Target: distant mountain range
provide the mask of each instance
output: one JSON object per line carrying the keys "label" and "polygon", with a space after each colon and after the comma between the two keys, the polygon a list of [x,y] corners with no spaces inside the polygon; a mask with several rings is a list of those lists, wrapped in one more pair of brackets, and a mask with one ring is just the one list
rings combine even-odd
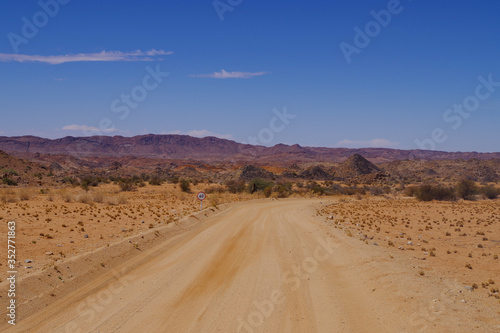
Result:
{"label": "distant mountain range", "polygon": [[0,137],[0,150],[19,156],[29,156],[34,154],[71,155],[78,158],[89,157],[133,157],[180,160],[194,160],[206,162],[223,162],[273,164],[279,164],[288,165],[292,163],[323,162],[340,163],[354,154],[360,154],[374,163],[381,163],[406,160],[448,160],[461,159],[465,160],[476,159],[500,159],[500,153],[456,152],[431,151],[427,150],[406,150],[379,148],[363,148],[359,149],[339,148],[305,147],[296,144],[292,145],[278,144],[272,147],[259,146],[239,143],[230,140],[213,137],[197,138],[185,135],[156,135],[151,134],[131,137],[114,136],[74,137],[66,137],[58,139],[48,139],[32,136],[8,137]]}

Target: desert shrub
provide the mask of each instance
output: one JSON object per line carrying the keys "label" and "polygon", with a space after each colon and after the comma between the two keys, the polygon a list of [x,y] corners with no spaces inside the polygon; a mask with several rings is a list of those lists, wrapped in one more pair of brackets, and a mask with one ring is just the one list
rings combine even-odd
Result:
{"label": "desert shrub", "polygon": [[338,195],[342,194],[343,190],[341,185],[339,184],[331,184],[327,189],[327,194],[332,195]]}
{"label": "desert shrub", "polygon": [[149,184],[154,186],[158,186],[163,184],[164,180],[158,176],[152,176],[149,180]]}
{"label": "desert shrub", "polygon": [[11,189],[0,189],[0,201],[4,203],[12,203],[17,201],[17,197],[16,199],[15,192]]}
{"label": "desert shrub", "polygon": [[2,182],[7,185],[10,186],[16,186],[19,184],[16,181],[11,178],[7,177],[6,177],[2,179]]}
{"label": "desert shrub", "polygon": [[292,189],[292,184],[290,183],[281,183],[276,185],[272,188],[272,192],[275,193],[277,198],[286,198],[291,195]]}
{"label": "desert shrub", "polygon": [[366,189],[362,187],[354,186],[349,186],[345,187],[342,187],[341,194],[348,195],[357,195],[357,194],[361,195],[365,195],[366,193]]}
{"label": "desert shrub", "polygon": [[270,181],[264,179],[258,178],[256,178],[249,182],[249,183],[247,187],[247,191],[250,193],[261,192],[267,189],[269,189],[269,195],[271,194],[272,188],[274,184]]}
{"label": "desert shrub", "polygon": [[72,202],[73,200],[73,195],[66,189],[61,189],[59,192],[59,194],[64,201],[67,202]]}
{"label": "desert shrub", "polygon": [[179,181],[179,177],[173,177],[169,179],[169,182],[173,184],[178,184],[180,180]]}
{"label": "desert shrub", "polygon": [[272,192],[272,187],[266,187],[262,192],[266,198],[269,198],[271,196]]}
{"label": "desert shrub", "polygon": [[80,182],[80,186],[92,187],[96,187],[99,185],[100,181],[100,179],[94,176],[86,176],[82,177]]}
{"label": "desert shrub", "polygon": [[490,199],[496,199],[499,195],[500,197],[500,189],[497,188],[491,185],[490,185],[482,187],[479,191],[485,198]]}
{"label": "desert shrub", "polygon": [[88,183],[81,183],[80,186],[83,190],[88,191],[89,191],[89,187]]}
{"label": "desert shrub", "polygon": [[416,195],[418,191],[418,187],[416,186],[409,186],[404,189],[404,195],[408,196],[409,197],[416,197]]}
{"label": "desert shrub", "polygon": [[32,192],[30,189],[26,188],[20,188],[18,192],[18,196],[21,201],[25,201],[30,200],[32,196]]}
{"label": "desert shrub", "polygon": [[246,182],[243,180],[230,180],[225,183],[225,185],[230,193],[240,193],[244,191],[246,186]]}
{"label": "desert shrub", "polygon": [[121,191],[131,191],[135,190],[136,186],[134,180],[130,179],[121,179],[118,184],[120,188]]}
{"label": "desert shrub", "polygon": [[223,202],[218,194],[213,194],[215,195],[211,195],[209,201],[212,206],[218,209],[218,205],[219,205]]}
{"label": "desert shrub", "polygon": [[190,184],[189,180],[185,179],[180,179],[179,182],[179,186],[181,190],[181,191],[189,193],[191,190],[190,188]]}
{"label": "desert shrub", "polygon": [[105,196],[103,192],[97,191],[99,192],[94,192],[92,196],[93,201],[97,203],[103,203],[105,199]]}
{"label": "desert shrub", "polygon": [[379,196],[383,194],[384,194],[384,189],[381,187],[377,186],[373,186],[369,188],[369,190],[370,194],[374,196]]}
{"label": "desert shrub", "polygon": [[93,199],[91,195],[87,193],[85,193],[80,195],[79,194],[77,201],[78,199],[78,202],[87,204],[91,204],[93,203]]}
{"label": "desert shrub", "polygon": [[453,188],[449,188],[438,185],[434,186],[429,184],[425,184],[416,188],[414,193],[417,200],[422,201],[430,201],[434,200],[443,201],[451,201],[456,200],[455,190]]}
{"label": "desert shrub", "polygon": [[463,179],[457,184],[456,189],[456,191],[459,198],[461,198],[465,200],[473,200],[478,192],[477,186],[475,185],[474,181],[473,181],[469,179]]}
{"label": "desert shrub", "polygon": [[117,195],[119,196],[107,197],[105,199],[105,203],[109,205],[115,205],[126,204],[127,202],[126,198],[122,195]]}
{"label": "desert shrub", "polygon": [[309,190],[314,194],[320,195],[324,195],[326,191],[326,188],[322,187],[321,185],[314,181],[309,181],[306,186],[307,189]]}
{"label": "desert shrub", "polygon": [[63,177],[63,179],[61,181],[62,183],[67,184],[71,184],[73,186],[78,186],[79,182],[75,178],[71,177]]}

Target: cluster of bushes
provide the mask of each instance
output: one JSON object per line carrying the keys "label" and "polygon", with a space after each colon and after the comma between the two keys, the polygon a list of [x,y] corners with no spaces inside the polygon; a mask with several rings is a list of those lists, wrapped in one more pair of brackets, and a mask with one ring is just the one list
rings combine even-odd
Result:
{"label": "cluster of bushes", "polygon": [[434,200],[445,201],[453,201],[458,199],[473,200],[480,194],[485,198],[490,199],[494,199],[500,196],[500,189],[490,185],[479,187],[476,185],[474,181],[467,179],[463,179],[453,187],[447,187],[440,185],[436,185],[426,184],[415,187],[410,187],[406,188],[405,193],[408,196],[416,197],[420,201],[430,201]]}
{"label": "cluster of bushes", "polygon": [[225,183],[225,185],[230,193],[239,193],[243,192],[246,188],[246,182],[243,180],[230,180]]}
{"label": "cluster of bushes", "polygon": [[364,186],[364,187],[359,186],[355,185],[345,186],[331,182],[327,182],[323,185],[319,184],[314,181],[310,181],[304,186],[303,184],[299,183],[296,185],[300,188],[305,188],[315,194],[320,195],[343,195],[354,196],[365,195],[368,191],[374,195],[380,195],[387,192],[385,188]]}
{"label": "cluster of bushes", "polygon": [[408,196],[416,197],[420,201],[430,201],[434,200],[445,201],[453,201],[457,199],[456,192],[454,188],[450,187],[446,187],[439,185],[435,185],[426,184],[416,187],[410,187],[406,188],[405,193]]}
{"label": "cluster of bushes", "polygon": [[80,187],[86,191],[88,191],[90,187],[98,187],[101,182],[102,181],[98,178],[93,176],[86,176],[82,178],[79,185],[80,185]]}
{"label": "cluster of bushes", "polygon": [[500,189],[490,185],[486,185],[488,186],[484,186],[479,189],[479,192],[484,198],[489,199],[495,199],[500,196]]}
{"label": "cluster of bushes", "polygon": [[9,177],[6,177],[2,178],[2,183],[9,186],[17,186],[18,184],[15,180]]}
{"label": "cluster of bushes", "polygon": [[119,185],[121,191],[132,191],[136,189],[137,187],[141,187],[146,186],[144,182],[141,177],[136,176],[134,176],[130,178],[124,178],[120,177],[115,180],[115,183]]}
{"label": "cluster of bushes", "polygon": [[237,190],[237,192],[243,192],[246,186],[246,190],[249,194],[257,193],[262,193],[266,197],[286,198],[292,194],[292,183],[288,182],[279,182],[275,183],[271,181],[260,178],[255,178],[246,185],[240,181],[235,184],[233,190]]}

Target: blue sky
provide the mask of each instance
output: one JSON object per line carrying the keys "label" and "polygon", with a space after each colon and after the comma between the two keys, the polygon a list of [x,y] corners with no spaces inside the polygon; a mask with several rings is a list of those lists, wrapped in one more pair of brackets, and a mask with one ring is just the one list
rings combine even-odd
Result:
{"label": "blue sky", "polygon": [[181,1],[119,1],[69,0],[11,1],[0,2],[0,86],[2,118],[0,135],[11,136],[28,134],[51,138],[102,134],[130,136],[149,133],[180,133],[198,136],[211,135],[267,145],[280,143],[332,147],[388,147],[406,149],[426,148],[450,151],[500,151],[500,74],[499,3],[494,1],[437,1],[411,0],[371,1],[352,0],[332,1],[263,1],[259,0]]}

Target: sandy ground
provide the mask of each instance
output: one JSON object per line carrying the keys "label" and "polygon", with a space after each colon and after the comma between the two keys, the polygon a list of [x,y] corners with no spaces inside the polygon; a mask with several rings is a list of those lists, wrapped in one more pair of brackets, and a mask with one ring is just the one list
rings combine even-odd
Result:
{"label": "sandy ground", "polygon": [[326,222],[334,228],[342,229],[348,235],[367,243],[397,249],[393,255],[420,261],[419,268],[425,274],[436,274],[456,279],[467,287],[478,287],[475,292],[484,296],[485,301],[492,301],[487,298],[500,299],[499,289],[500,283],[500,200],[442,202],[419,202],[413,199],[386,199],[371,197],[360,201],[354,200],[338,202],[321,209],[320,214],[326,215]]}
{"label": "sandy ground", "polygon": [[[227,210],[188,225],[164,236],[163,240],[132,255],[123,256],[115,265],[88,279],[76,279],[66,284],[58,295],[33,294],[33,303],[27,300],[24,306],[34,311],[26,311],[14,329],[3,323],[0,330],[10,332],[302,332],[500,332],[499,300],[464,288],[464,284],[454,276],[444,277],[437,271],[419,275],[421,261],[398,253],[406,253],[395,248],[378,246],[360,241],[328,222],[323,212],[335,203],[331,200],[288,199],[241,203]],[[152,229],[145,238],[154,237]]]}
{"label": "sandy ground", "polygon": [[[87,192],[79,188],[51,188],[42,195],[39,188],[27,188],[15,190],[0,189],[0,196],[12,192],[7,201],[0,203],[0,223],[16,220],[17,238],[17,271],[20,278],[34,274],[40,269],[44,270],[59,264],[66,259],[87,253],[122,241],[126,238],[179,221],[183,218],[199,211],[200,204],[196,197],[196,193],[206,188],[206,183],[192,188],[192,193],[181,192],[176,184],[165,184],[161,186],[151,186],[141,187],[132,192],[120,192],[117,185],[102,185]],[[205,207],[215,207],[223,203],[244,200],[244,196],[225,194],[211,194],[205,202]],[[0,244],[6,247],[7,228],[0,228]],[[5,267],[5,262],[0,262],[0,268]]]}

